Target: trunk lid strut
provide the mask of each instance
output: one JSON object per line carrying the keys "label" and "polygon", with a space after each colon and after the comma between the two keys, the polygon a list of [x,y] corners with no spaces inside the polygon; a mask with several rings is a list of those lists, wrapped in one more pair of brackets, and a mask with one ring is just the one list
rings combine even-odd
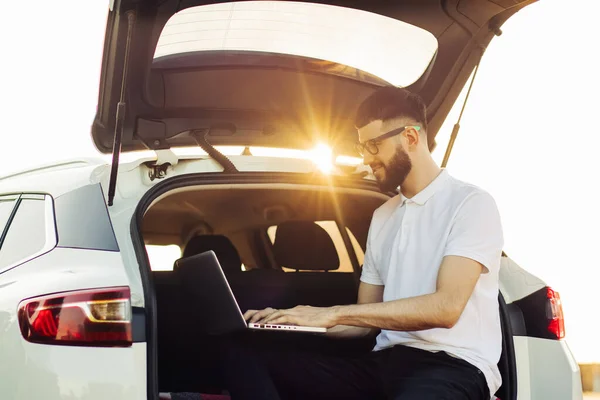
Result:
{"label": "trunk lid strut", "polygon": [[121,150],[121,146],[126,110],[125,95],[130,54],[131,40],[135,22],[135,11],[127,11],[127,18],[128,26],[124,65],[121,87],[120,99],[117,105],[116,118],[112,156],[112,162],[108,193],[108,206],[112,206],[115,193],[118,170],[119,158]]}
{"label": "trunk lid strut", "polygon": [[485,51],[486,50],[482,47],[481,51],[482,51],[481,55],[475,66],[472,78],[464,101],[461,110],[459,117],[456,123],[453,128],[446,150],[442,163],[441,167],[444,168],[446,167],[452,150],[458,133],[460,129],[460,122],[468,100],[477,72]]}

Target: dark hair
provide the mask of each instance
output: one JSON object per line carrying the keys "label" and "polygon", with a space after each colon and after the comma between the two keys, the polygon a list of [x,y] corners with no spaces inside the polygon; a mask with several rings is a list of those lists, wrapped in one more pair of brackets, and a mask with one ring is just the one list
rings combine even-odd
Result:
{"label": "dark hair", "polygon": [[390,86],[378,89],[367,98],[363,102],[359,107],[355,119],[355,124],[356,128],[361,128],[373,121],[378,120],[386,121],[390,119],[401,117],[408,117],[414,120],[422,126],[425,131],[427,128],[426,107],[421,97],[403,88],[391,87]]}

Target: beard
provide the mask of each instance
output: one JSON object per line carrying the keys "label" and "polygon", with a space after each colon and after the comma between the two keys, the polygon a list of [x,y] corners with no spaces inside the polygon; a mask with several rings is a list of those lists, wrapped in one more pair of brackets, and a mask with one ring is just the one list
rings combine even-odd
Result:
{"label": "beard", "polygon": [[383,169],[384,174],[382,178],[375,175],[381,190],[385,192],[393,191],[397,188],[402,185],[412,168],[412,163],[407,153],[399,146],[398,146],[392,159],[385,163],[383,162],[377,162],[372,164],[372,168],[374,166]]}

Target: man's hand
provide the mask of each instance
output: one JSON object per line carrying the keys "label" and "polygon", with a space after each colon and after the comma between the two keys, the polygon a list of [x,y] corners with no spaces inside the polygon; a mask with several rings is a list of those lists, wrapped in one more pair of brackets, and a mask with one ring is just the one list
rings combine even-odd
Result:
{"label": "man's hand", "polygon": [[320,327],[330,328],[336,325],[336,307],[330,307],[326,308],[306,306],[298,306],[291,309],[279,310],[269,308],[259,311],[249,310],[244,314],[244,318],[250,323],[293,325],[298,325]]}
{"label": "man's hand", "polygon": [[278,310],[270,307],[262,310],[247,310],[244,314],[244,319],[249,323],[262,323],[264,320],[266,318]]}
{"label": "man's hand", "polygon": [[[362,337],[375,332],[375,329],[352,326],[341,326],[337,324],[333,324],[331,314],[335,317],[333,320],[337,319],[338,312],[345,306],[339,306],[331,308],[318,308],[303,306],[285,310],[279,310],[272,308],[268,308],[261,310],[248,310],[244,315],[244,319],[250,323],[259,323],[284,324],[324,327],[328,328],[328,333],[331,337],[346,338]],[[372,285],[361,282],[358,293],[358,304],[373,303],[378,303],[383,301],[383,286]],[[280,322],[280,317],[291,322]],[[324,323],[318,325],[316,319],[318,319]],[[314,318],[315,313],[318,318]]]}

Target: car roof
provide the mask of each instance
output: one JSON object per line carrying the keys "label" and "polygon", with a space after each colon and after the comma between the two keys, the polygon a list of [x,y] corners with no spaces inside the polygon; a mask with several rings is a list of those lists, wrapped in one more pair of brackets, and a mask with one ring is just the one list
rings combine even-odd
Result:
{"label": "car roof", "polygon": [[75,189],[93,183],[93,177],[98,168],[108,168],[107,162],[99,158],[76,158],[71,159],[56,161],[23,169],[8,175],[0,176],[0,194],[4,195],[14,193],[46,193],[56,197]]}

